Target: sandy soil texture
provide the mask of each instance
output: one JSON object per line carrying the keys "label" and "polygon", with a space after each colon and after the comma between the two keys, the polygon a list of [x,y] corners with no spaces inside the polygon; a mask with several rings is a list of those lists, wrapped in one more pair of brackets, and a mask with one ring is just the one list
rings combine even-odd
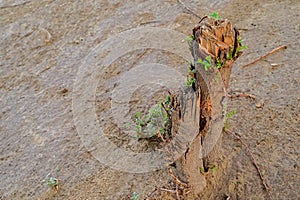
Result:
{"label": "sandy soil texture", "polygon": [[[90,146],[98,140],[92,140],[89,147],[83,140],[83,135],[78,130],[77,117],[74,113],[74,93],[80,72],[91,66],[101,70],[87,75],[97,81],[93,91],[89,91],[94,98],[81,103],[94,106],[83,110],[83,114],[90,109],[95,109],[95,118],[99,121],[105,136],[120,148],[135,152],[149,152],[152,147],[133,138],[120,133],[118,125],[112,118],[113,107],[112,96],[124,74],[138,65],[150,63],[158,63],[169,66],[184,76],[186,72],[186,61],[177,54],[188,52],[183,38],[169,37],[165,40],[151,36],[163,46],[167,46],[178,40],[183,44],[176,47],[179,53],[174,53],[161,49],[135,49],[119,57],[108,67],[101,68],[99,60],[108,55],[118,55],[118,51],[112,54],[110,50],[111,43],[106,43],[107,50],[97,57],[92,59],[93,52],[103,50],[96,48],[109,38],[115,38],[119,33],[137,28],[166,28],[188,36],[199,19],[187,11],[184,5],[200,16],[215,12],[224,18],[231,20],[240,31],[244,43],[247,47],[242,56],[234,63],[229,89],[229,93],[247,93],[257,96],[255,100],[244,98],[234,99],[228,102],[228,110],[238,112],[229,120],[229,128],[240,134],[253,153],[269,186],[273,199],[300,199],[300,163],[299,153],[300,137],[300,91],[300,39],[300,2],[296,0],[256,0],[252,1],[238,0],[160,1],[156,0],[114,1],[30,0],[1,0],[0,5],[0,35],[1,40],[0,87],[0,199],[121,199],[131,199],[135,191],[140,199],[177,199],[176,194],[159,190],[163,187],[171,187],[174,181],[165,168],[145,173],[131,173],[113,169],[101,163]],[[215,162],[216,170],[207,175],[207,185],[197,199],[267,199],[267,194],[255,168],[245,149],[233,136],[223,133],[220,142],[221,147]],[[165,88],[158,84],[153,76],[153,86],[149,84],[137,89],[130,100],[130,111],[131,115],[140,110],[147,110],[156,101],[144,91],[156,91],[155,96],[160,96]],[[281,50],[246,68],[241,67],[280,45],[286,45],[287,49]],[[55,191],[42,182],[48,173],[60,181],[59,190]],[[132,39],[132,45],[123,45],[122,50],[131,48],[139,38],[128,37]],[[116,167],[127,169],[126,162]],[[172,74],[173,70],[158,74]],[[172,81],[166,83],[172,85]]]}

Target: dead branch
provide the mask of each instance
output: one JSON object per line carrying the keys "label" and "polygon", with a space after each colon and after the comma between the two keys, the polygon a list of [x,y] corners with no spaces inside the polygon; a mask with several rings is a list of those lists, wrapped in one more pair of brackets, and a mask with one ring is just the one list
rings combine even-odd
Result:
{"label": "dead branch", "polygon": [[285,45],[281,45],[283,46],[280,46],[276,48],[262,56],[255,60],[243,66],[243,68],[245,68],[261,60],[265,58],[273,53],[274,53],[282,49],[286,49],[288,47]]}
{"label": "dead branch", "polygon": [[264,187],[267,193],[270,200],[272,200],[272,198],[269,187],[266,182],[266,181],[263,176],[258,164],[257,163],[256,159],[255,159],[253,154],[249,147],[242,139],[239,135],[239,134],[236,133],[232,131],[228,130],[224,130],[225,133],[230,134],[235,137],[235,138],[239,140],[239,141],[246,149],[246,150],[248,153],[254,166],[256,167],[258,173]]}

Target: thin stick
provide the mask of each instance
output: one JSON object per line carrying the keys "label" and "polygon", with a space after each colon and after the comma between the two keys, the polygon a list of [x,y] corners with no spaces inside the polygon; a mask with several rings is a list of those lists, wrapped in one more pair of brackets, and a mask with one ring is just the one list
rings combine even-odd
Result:
{"label": "thin stick", "polygon": [[176,196],[178,200],[180,200],[178,189],[178,184],[176,182]]}
{"label": "thin stick", "polygon": [[184,181],[179,180],[174,174],[171,168],[170,167],[169,172],[170,174],[173,179],[178,183],[183,186],[187,188],[189,188],[188,184],[183,182]]}
{"label": "thin stick", "polygon": [[159,130],[157,134],[158,136],[163,142],[164,143],[166,143],[166,140],[165,140],[160,132]]}
{"label": "thin stick", "polygon": [[201,19],[203,18],[198,15],[184,4],[181,0],[177,0],[189,13],[200,19]]}
{"label": "thin stick", "polygon": [[286,49],[288,47],[285,45],[281,45],[283,46],[280,46],[276,48],[262,56],[255,60],[243,66],[243,68],[247,67],[263,59],[271,54],[276,52],[282,49]]}
{"label": "thin stick", "polygon": [[174,190],[172,190],[164,188],[160,188],[160,190],[172,193],[176,194],[176,199],[179,200],[180,200],[179,193],[179,192],[178,188],[179,190],[178,185],[176,182],[176,189]]}
{"label": "thin stick", "polygon": [[245,97],[246,98],[255,99],[256,97],[255,96],[251,94],[242,93],[240,94],[229,95],[229,94],[226,95],[227,97],[232,99],[235,98]]}
{"label": "thin stick", "polygon": [[171,190],[163,188],[160,188],[160,190],[172,193],[176,193],[176,190]]}
{"label": "thin stick", "polygon": [[261,180],[264,187],[267,193],[270,200],[272,200],[272,197],[270,192],[269,187],[266,182],[259,167],[253,154],[249,147],[242,139],[238,134],[229,130],[225,130],[225,133],[229,133],[230,134],[240,141],[240,142],[246,149],[253,163],[253,164],[256,168]]}

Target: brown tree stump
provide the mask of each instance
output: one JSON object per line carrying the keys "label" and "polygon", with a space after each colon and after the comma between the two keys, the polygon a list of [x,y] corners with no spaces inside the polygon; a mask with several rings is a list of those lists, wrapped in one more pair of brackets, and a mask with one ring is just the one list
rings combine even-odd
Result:
{"label": "brown tree stump", "polygon": [[[204,17],[193,30],[194,40],[191,44],[190,48],[194,59],[194,67],[196,71],[194,75],[196,81],[194,86],[194,90],[184,91],[176,97],[180,103],[180,112],[174,112],[172,119],[172,133],[182,132],[180,134],[185,135],[184,131],[179,130],[182,123],[192,121],[191,126],[192,130],[197,130],[194,134],[194,138],[184,154],[174,165],[174,169],[175,175],[184,182],[188,183],[190,192],[189,195],[194,197],[198,194],[202,192],[206,185],[205,173],[201,173],[200,170],[208,171],[209,167],[215,157],[219,147],[220,141],[219,139],[223,129],[226,112],[224,109],[225,100],[225,93],[228,87],[232,65],[235,60],[241,55],[240,48],[241,45],[238,31],[232,26],[231,22],[227,20]],[[210,69],[205,69],[204,65],[198,62],[198,59],[205,60],[208,56],[212,60]],[[219,81],[217,77],[221,77]]]}

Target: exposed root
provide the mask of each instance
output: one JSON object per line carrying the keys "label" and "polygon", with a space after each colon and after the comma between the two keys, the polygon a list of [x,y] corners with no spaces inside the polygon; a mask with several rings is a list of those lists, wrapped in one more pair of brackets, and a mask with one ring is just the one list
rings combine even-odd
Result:
{"label": "exposed root", "polygon": [[160,132],[159,130],[157,133],[158,138],[160,138],[164,144],[165,143],[167,142],[164,138],[163,136]]}
{"label": "exposed root", "polygon": [[226,129],[227,130],[224,130],[225,133],[230,134],[234,137],[239,140],[239,141],[246,149],[250,157],[253,164],[257,170],[258,173],[264,187],[267,193],[269,199],[272,200],[272,198],[269,187],[266,182],[266,181],[263,176],[258,164],[257,163],[256,159],[255,159],[253,154],[248,145],[242,140],[241,136],[237,133]]}
{"label": "exposed root", "polygon": [[262,56],[255,60],[243,66],[243,68],[247,67],[265,58],[273,53],[274,53],[282,49],[286,49],[288,47],[285,45],[281,45],[283,46],[280,46],[276,48]]}
{"label": "exposed root", "polygon": [[171,168],[170,167],[169,172],[170,176],[179,184],[186,188],[189,188],[189,185],[186,183],[180,180],[180,179],[175,176]]}
{"label": "exposed root", "polygon": [[160,188],[161,191],[163,191],[175,194],[176,195],[176,199],[179,200],[180,200],[179,190],[184,190],[184,188],[180,188],[177,182],[176,184],[176,188],[173,190],[164,188]]}

